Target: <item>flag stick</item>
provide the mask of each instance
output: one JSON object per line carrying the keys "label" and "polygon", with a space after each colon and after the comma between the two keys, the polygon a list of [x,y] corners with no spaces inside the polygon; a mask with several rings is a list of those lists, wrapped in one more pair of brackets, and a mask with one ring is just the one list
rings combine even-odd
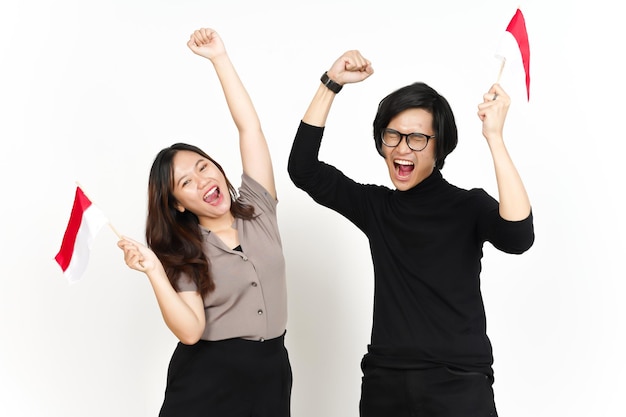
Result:
{"label": "flag stick", "polygon": [[109,222],[108,225],[111,229],[116,235],[119,239],[122,239],[121,235],[118,232],[113,225]]}
{"label": "flag stick", "polygon": [[[115,235],[120,239],[122,238],[121,236],[111,223],[109,220],[108,225]],[[87,197],[93,203],[94,200],[86,193],[84,187],[77,181],[76,180],[76,185],[81,188],[81,189],[83,192]]]}
{"label": "flag stick", "polygon": [[496,83],[500,83],[501,78],[503,71],[505,65],[506,59],[505,57],[501,57],[501,63],[497,78]]}

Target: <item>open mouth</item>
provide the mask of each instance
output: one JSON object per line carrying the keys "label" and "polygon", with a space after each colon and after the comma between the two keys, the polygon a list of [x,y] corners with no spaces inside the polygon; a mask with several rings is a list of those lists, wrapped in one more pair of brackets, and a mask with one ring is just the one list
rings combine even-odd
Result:
{"label": "open mouth", "polygon": [[203,200],[208,203],[212,204],[218,201],[221,195],[221,193],[219,187],[215,186],[214,186],[204,195]]}
{"label": "open mouth", "polygon": [[399,177],[407,177],[411,174],[415,167],[413,162],[405,160],[401,160],[397,159],[398,160],[394,160],[394,167],[396,172]]}

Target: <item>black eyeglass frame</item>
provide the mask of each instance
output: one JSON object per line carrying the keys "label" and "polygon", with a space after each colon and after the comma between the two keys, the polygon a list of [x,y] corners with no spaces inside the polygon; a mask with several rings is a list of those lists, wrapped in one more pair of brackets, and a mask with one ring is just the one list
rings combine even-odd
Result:
{"label": "black eyeglass frame", "polygon": [[[382,144],[388,147],[393,148],[398,147],[404,137],[407,145],[411,150],[419,152],[423,150],[427,147],[430,140],[436,138],[436,135],[427,135],[422,133],[416,132],[405,134],[393,129],[387,128],[381,132],[381,138]],[[416,136],[426,138],[426,142],[424,146],[420,149],[415,149],[410,145],[409,136]],[[400,139],[396,145],[391,145],[385,142],[384,137],[386,133],[391,133],[399,135]]]}

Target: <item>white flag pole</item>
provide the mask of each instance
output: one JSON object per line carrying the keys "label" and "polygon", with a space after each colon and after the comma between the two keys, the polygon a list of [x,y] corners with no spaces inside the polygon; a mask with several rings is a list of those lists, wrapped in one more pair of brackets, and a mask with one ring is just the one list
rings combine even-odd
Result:
{"label": "white flag pole", "polygon": [[496,83],[500,83],[501,78],[506,61],[506,58],[504,57],[498,57],[501,59],[501,63],[497,78]]}

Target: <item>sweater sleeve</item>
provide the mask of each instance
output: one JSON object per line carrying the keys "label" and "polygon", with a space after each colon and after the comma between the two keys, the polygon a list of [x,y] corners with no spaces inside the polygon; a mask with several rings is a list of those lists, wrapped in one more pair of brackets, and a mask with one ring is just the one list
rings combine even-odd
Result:
{"label": "sweater sleeve", "polygon": [[288,162],[288,173],[293,183],[312,197],[317,203],[334,210],[346,217],[358,227],[363,230],[365,219],[365,213],[361,208],[365,206],[366,192],[366,186],[355,182],[333,166],[320,161],[318,156],[324,128],[310,125],[304,122],[300,122],[291,150]]}
{"label": "sweater sleeve", "polygon": [[519,221],[510,221],[502,218],[496,208],[488,213],[484,228],[485,236],[485,240],[489,241],[496,248],[504,252],[512,254],[520,254],[526,252],[533,245],[535,236],[534,232],[533,216],[532,211],[527,218]]}
{"label": "sweater sleeve", "polygon": [[288,172],[292,181],[297,187],[306,191],[311,187],[311,177],[319,172],[321,168],[318,156],[324,129],[323,127],[317,127],[300,122],[292,147],[289,157],[288,164]]}

